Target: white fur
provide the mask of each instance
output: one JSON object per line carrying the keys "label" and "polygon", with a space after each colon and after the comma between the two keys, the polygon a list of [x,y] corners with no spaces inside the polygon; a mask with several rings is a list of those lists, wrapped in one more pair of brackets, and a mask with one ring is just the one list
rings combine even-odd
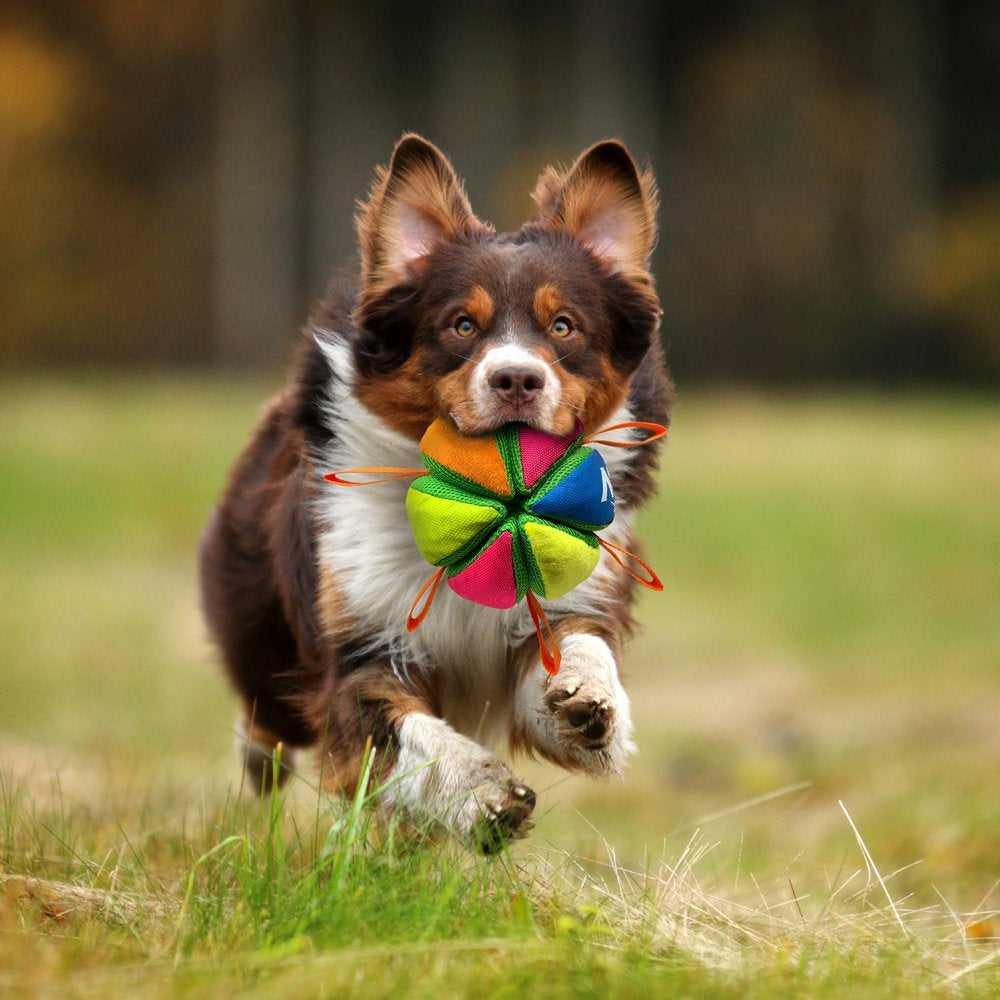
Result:
{"label": "white fur", "polygon": [[[614,655],[603,638],[585,634],[572,634],[561,641],[562,662],[558,674],[553,678],[538,666],[527,673],[518,686],[514,709],[516,721],[529,735],[533,743],[558,757],[569,757],[591,774],[621,774],[628,756],[635,752],[629,699],[620,681]],[[568,747],[564,736],[559,734],[559,719],[545,703],[545,696],[555,689],[575,700],[593,701],[607,711],[610,736],[605,747],[598,751],[577,747]]]}
{"label": "white fur", "polygon": [[514,789],[523,788],[501,762],[472,740],[454,731],[444,720],[422,713],[410,713],[404,717],[397,730],[398,747],[396,761],[386,784],[386,802],[412,815],[433,818],[462,838],[473,833],[478,823],[495,815],[505,805]]}
{"label": "white fur", "polygon": [[[484,607],[460,598],[442,582],[431,609],[418,630],[408,634],[405,622],[418,591],[435,570],[419,555],[404,508],[409,480],[399,480],[366,487],[340,488],[320,482],[318,555],[322,565],[331,568],[346,603],[345,611],[371,639],[373,649],[390,649],[397,677],[405,678],[413,670],[433,669],[441,676],[442,714],[457,731],[489,745],[505,731],[516,681],[508,652],[535,632],[525,601],[506,612]],[[317,459],[317,475],[354,467],[391,466],[420,468],[419,445],[392,430],[356,399],[351,391],[355,376],[350,349],[336,333],[327,333],[317,339],[330,364],[334,378],[328,424],[336,437]],[[541,602],[548,612],[601,613],[604,609],[607,582],[623,570],[604,552],[596,569],[589,579],[559,600]],[[619,509],[614,523],[600,535],[615,544],[624,544],[632,524],[631,511]],[[628,450],[603,449],[613,479],[633,454]],[[623,407],[615,419],[629,419]]]}
{"label": "white fur", "polygon": [[539,359],[537,355],[516,343],[508,342],[487,350],[477,364],[471,380],[471,402],[476,418],[484,423],[489,422],[496,399],[494,390],[490,387],[490,380],[496,372],[507,366],[535,371],[543,383],[536,400],[538,424],[542,426],[547,426],[554,416],[561,399],[561,381],[556,371]]}

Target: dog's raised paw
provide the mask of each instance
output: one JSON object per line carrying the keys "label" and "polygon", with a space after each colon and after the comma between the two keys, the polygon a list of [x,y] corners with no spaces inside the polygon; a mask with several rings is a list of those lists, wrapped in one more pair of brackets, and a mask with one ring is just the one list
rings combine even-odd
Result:
{"label": "dog's raised paw", "polygon": [[474,795],[481,811],[481,816],[473,826],[472,838],[476,847],[484,854],[495,854],[512,839],[525,837],[532,826],[530,818],[536,802],[535,793],[527,786],[516,780],[508,783],[505,787],[498,785]]}
{"label": "dog's raised paw", "polygon": [[615,723],[615,711],[611,698],[596,686],[568,680],[564,683],[551,683],[544,696],[545,705],[554,716],[557,734],[561,741],[570,746],[586,750],[603,750],[612,739]]}

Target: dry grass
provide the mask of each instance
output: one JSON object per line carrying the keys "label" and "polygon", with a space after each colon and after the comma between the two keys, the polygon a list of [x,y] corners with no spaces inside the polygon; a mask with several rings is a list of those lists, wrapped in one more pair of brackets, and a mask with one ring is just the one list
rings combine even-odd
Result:
{"label": "dry grass", "polygon": [[[205,645],[196,608],[192,552],[202,519],[264,395],[258,386],[185,380],[8,382],[0,399],[0,420],[14,432],[0,442],[0,599],[10,612],[0,633],[0,657],[9,678],[0,707],[0,992],[28,996],[387,995],[683,996],[712,998],[995,996],[1000,988],[1000,799],[997,795],[1000,640],[1000,419],[994,400],[918,395],[772,398],[734,394],[683,399],[664,464],[664,494],[644,519],[651,560],[668,584],[664,594],[642,599],[644,631],[628,658],[641,752],[625,782],[599,786],[535,764],[524,770],[541,797],[533,840],[492,864],[367,823],[350,844],[329,833],[335,809],[311,788],[308,771],[276,812],[234,798],[230,755],[232,704]],[[329,892],[328,865],[342,847],[351,860],[339,892]]]}

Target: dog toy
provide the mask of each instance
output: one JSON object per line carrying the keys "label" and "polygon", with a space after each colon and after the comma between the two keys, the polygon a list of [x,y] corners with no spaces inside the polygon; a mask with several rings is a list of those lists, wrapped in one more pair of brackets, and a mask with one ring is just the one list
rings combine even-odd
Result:
{"label": "dog toy", "polygon": [[[443,577],[457,595],[490,608],[507,609],[526,598],[538,635],[543,666],[555,675],[561,656],[538,598],[553,599],[565,595],[589,577],[597,565],[602,546],[632,577],[654,590],[663,589],[658,577],[640,558],[598,537],[595,532],[610,525],[616,513],[612,482],[602,455],[587,444],[633,447],[653,441],[667,432],[661,425],[642,423],[617,424],[586,438],[579,425],[571,435],[558,436],[521,424],[507,424],[488,436],[463,436],[449,421],[438,418],[430,425],[419,444],[425,469],[369,468],[326,474],[326,481],[343,486],[358,486],[418,475],[406,494],[406,508],[417,546],[426,561],[439,567],[417,595],[406,624],[410,632],[420,627]],[[615,441],[599,437],[603,434],[635,426],[652,432],[643,440]],[[381,478],[357,483],[342,478],[346,474],[386,474]],[[623,556],[635,561],[649,576],[642,578],[630,569]]]}

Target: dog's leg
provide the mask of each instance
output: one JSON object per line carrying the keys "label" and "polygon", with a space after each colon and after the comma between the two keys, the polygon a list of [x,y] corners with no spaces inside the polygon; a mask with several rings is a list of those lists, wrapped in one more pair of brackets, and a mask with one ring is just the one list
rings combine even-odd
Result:
{"label": "dog's leg", "polygon": [[529,818],[536,802],[534,792],[514,776],[502,761],[471,739],[458,733],[435,713],[430,693],[415,691],[399,682],[388,666],[373,664],[343,678],[332,701],[324,746],[325,784],[352,793],[359,776],[366,739],[370,736],[376,754],[375,771],[378,783],[384,788],[382,802],[414,818],[436,820],[471,847],[493,854],[509,839],[524,836],[531,826]]}
{"label": "dog's leg", "polygon": [[527,650],[522,658],[525,665],[516,692],[511,734],[511,745],[540,755],[570,769],[582,770],[596,776],[621,775],[628,756],[635,751],[629,700],[619,680],[617,658],[608,641],[596,635],[571,632],[558,638],[563,660],[557,674],[551,677],[539,663],[536,649]]}
{"label": "dog's leg", "polygon": [[242,762],[247,784],[253,792],[265,794],[283,785],[294,768],[295,755],[293,749],[282,743],[279,736],[254,722],[253,706],[249,706],[238,724],[235,746],[238,757]]}
{"label": "dog's leg", "polygon": [[396,807],[412,814],[433,817],[466,842],[485,853],[493,853],[509,839],[526,835],[531,825],[529,818],[535,804],[535,793],[514,776],[505,764],[474,741],[456,732],[443,719],[413,711],[400,720],[397,732],[398,748],[395,765],[389,778],[387,796]]}
{"label": "dog's leg", "polygon": [[[243,702],[243,716],[237,727],[236,750],[244,768],[244,782],[252,792],[265,793],[285,781],[292,769],[292,746],[307,747],[317,739],[294,704],[299,693],[301,662],[297,639],[286,613],[287,605],[306,605],[310,595],[294,593],[294,599],[283,590],[270,551],[281,546],[268,540],[263,528],[274,519],[267,517],[265,501],[278,495],[258,487],[259,470],[278,464],[272,455],[276,429],[266,423],[235,468],[231,485],[202,535],[200,562],[202,597],[206,620],[227,671]],[[279,770],[275,770],[275,748],[282,743]]]}

